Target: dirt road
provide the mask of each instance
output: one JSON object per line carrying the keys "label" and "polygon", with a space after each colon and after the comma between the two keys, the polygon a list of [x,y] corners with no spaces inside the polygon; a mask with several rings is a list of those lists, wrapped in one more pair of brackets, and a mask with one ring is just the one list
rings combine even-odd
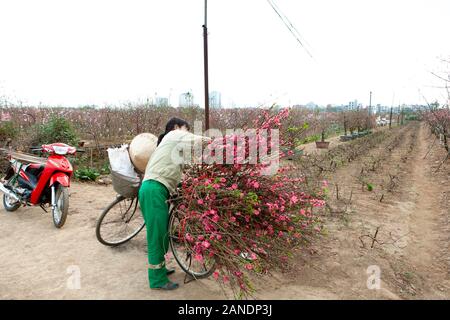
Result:
{"label": "dirt road", "polygon": [[[289,274],[278,274],[258,280],[259,291],[255,297],[269,299],[382,299],[450,298],[449,268],[450,166],[445,164],[438,173],[432,173],[442,156],[442,150],[436,147],[424,158],[432,141],[425,128],[416,124],[397,130],[376,148],[330,175],[330,200],[337,198],[333,186],[339,183],[340,199],[346,199],[352,193],[352,200],[344,211],[332,212],[325,218],[326,234],[311,247],[299,253],[296,266]],[[178,267],[173,279],[181,283],[181,288],[173,292],[152,291],[148,288],[146,269],[146,244],[143,232],[130,242],[118,248],[108,248],[98,243],[95,237],[95,222],[103,208],[116,197],[111,187],[88,184],[72,183],[70,202],[71,212],[62,231],[54,228],[49,214],[38,208],[22,208],[12,214],[0,209],[0,298],[5,299],[216,299],[229,298],[213,280],[209,279],[183,284],[184,275]],[[384,157],[376,171],[367,173],[366,178],[374,187],[372,191],[362,188],[358,175],[369,160],[380,155]],[[380,270],[381,289],[368,289],[368,270]],[[393,191],[389,187],[389,174],[396,176]],[[386,146],[391,142],[398,143],[390,153]],[[378,233],[374,241],[374,234],[378,227]],[[76,281],[79,272],[79,289]]]}

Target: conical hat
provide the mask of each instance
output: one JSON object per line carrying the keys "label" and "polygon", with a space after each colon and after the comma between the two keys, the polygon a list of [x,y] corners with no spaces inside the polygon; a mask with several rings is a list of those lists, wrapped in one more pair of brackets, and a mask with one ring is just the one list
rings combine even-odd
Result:
{"label": "conical hat", "polygon": [[144,173],[148,162],[150,158],[157,146],[157,142],[158,138],[154,135],[150,133],[142,133],[134,137],[129,146],[129,150],[130,158],[137,171]]}

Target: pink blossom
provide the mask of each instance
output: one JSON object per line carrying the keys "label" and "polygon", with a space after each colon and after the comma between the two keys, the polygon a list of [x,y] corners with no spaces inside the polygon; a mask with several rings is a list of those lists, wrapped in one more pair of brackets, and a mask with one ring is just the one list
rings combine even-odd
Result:
{"label": "pink blossom", "polygon": [[216,270],[213,274],[214,279],[217,280],[219,277],[219,272],[217,271]]}
{"label": "pink blossom", "polygon": [[204,261],[204,258],[202,254],[195,254],[194,257],[194,259],[201,263],[205,262]]}
{"label": "pink blossom", "polygon": [[206,249],[207,249],[212,245],[207,241],[203,241],[202,244],[202,246]]}
{"label": "pink blossom", "polygon": [[165,259],[169,260],[170,259],[173,257],[173,253],[171,252],[169,252],[165,254]]}
{"label": "pink blossom", "polygon": [[221,218],[217,215],[214,215],[212,219],[212,222],[213,220],[216,224],[220,219]]}
{"label": "pink blossom", "polygon": [[253,270],[253,265],[251,264],[246,264],[245,267],[247,270]]}
{"label": "pink blossom", "polygon": [[236,184],[232,184],[231,188],[234,190],[236,190],[238,187],[238,185]]}
{"label": "pink blossom", "polygon": [[185,234],[185,239],[189,242],[193,242],[194,240],[194,238],[188,233]]}
{"label": "pink blossom", "polygon": [[291,203],[296,204],[298,201],[298,197],[296,195],[292,195],[292,197],[290,199]]}
{"label": "pink blossom", "polygon": [[199,205],[203,205],[204,203],[205,202],[201,199],[200,198],[197,202]]}

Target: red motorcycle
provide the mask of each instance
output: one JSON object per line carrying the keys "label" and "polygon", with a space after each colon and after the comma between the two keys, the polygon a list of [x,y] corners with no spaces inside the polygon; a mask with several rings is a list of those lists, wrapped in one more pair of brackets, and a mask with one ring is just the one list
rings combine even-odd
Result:
{"label": "red motorcycle", "polygon": [[[0,191],[4,192],[3,201],[5,210],[11,212],[17,210],[21,205],[40,206],[46,213],[45,204],[50,205],[54,224],[57,228],[61,228],[64,224],[67,217],[69,205],[69,193],[70,179],[73,173],[73,169],[71,163],[67,160],[66,155],[73,155],[77,152],[76,148],[62,143],[55,143],[53,144],[43,145],[39,148],[34,148],[31,150],[49,154],[48,158],[37,158],[44,160],[39,163],[31,163],[25,164],[19,161],[20,157],[17,153],[9,153],[8,158],[10,165],[6,172],[6,175],[0,184]],[[26,157],[22,158],[27,161]]]}

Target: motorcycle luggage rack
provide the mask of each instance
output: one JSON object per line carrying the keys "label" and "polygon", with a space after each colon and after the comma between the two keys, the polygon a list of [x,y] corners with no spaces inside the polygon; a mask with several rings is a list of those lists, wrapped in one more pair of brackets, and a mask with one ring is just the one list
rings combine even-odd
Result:
{"label": "motorcycle luggage rack", "polygon": [[4,149],[0,149],[0,151],[4,152],[9,156],[15,159],[26,162],[30,163],[41,164],[46,164],[47,159],[42,157],[38,157],[34,155],[26,153]]}

